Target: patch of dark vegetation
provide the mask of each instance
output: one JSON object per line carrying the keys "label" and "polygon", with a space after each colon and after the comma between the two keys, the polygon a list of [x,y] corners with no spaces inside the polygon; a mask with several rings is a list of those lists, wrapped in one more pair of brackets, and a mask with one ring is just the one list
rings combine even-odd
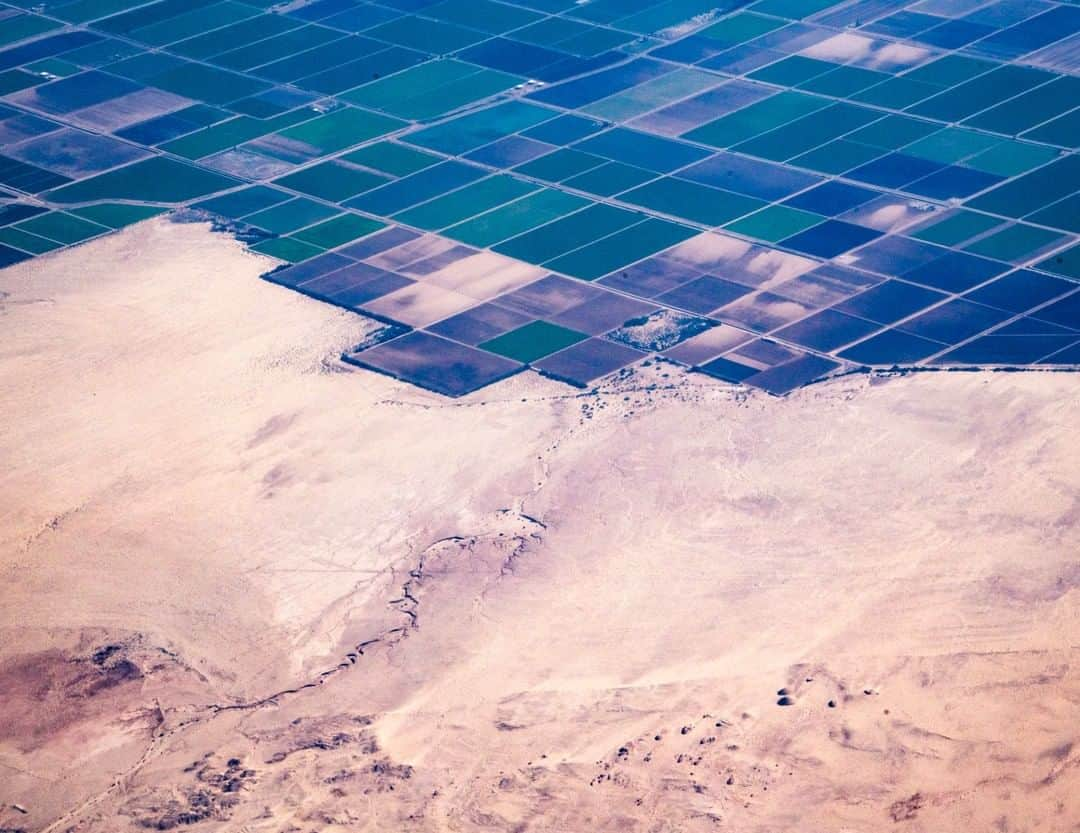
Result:
{"label": "patch of dark vegetation", "polygon": [[293,721],[287,729],[274,735],[260,736],[259,740],[277,743],[279,748],[266,759],[266,764],[277,764],[298,753],[306,751],[330,751],[353,745],[361,755],[374,755],[380,750],[374,735],[367,727],[373,722],[368,715],[354,717],[342,716],[325,719],[306,720],[302,718]]}
{"label": "patch of dark vegetation", "polygon": [[122,646],[115,644],[110,644],[97,649],[91,654],[91,662],[98,666],[103,666],[107,660],[122,649]]}
{"label": "patch of dark vegetation", "polygon": [[646,352],[654,352],[666,349],[717,325],[714,321],[663,309],[646,316],[629,319],[623,326],[609,334],[608,338]]}
{"label": "patch of dark vegetation", "polygon": [[366,336],[363,341],[353,347],[348,353],[354,353],[362,351],[410,332],[412,328],[408,326],[395,322],[383,323],[383,326],[373,331]]}
{"label": "patch of dark vegetation", "polygon": [[579,390],[589,390],[589,384],[562,374],[549,371],[539,367],[534,367],[534,369],[540,376],[554,380],[568,385]]}
{"label": "patch of dark vegetation", "polygon": [[403,764],[395,764],[388,759],[383,759],[372,764],[371,769],[372,774],[386,776],[403,780],[407,780],[411,778],[413,774],[413,770],[412,766]]}
{"label": "patch of dark vegetation", "polygon": [[1080,368],[1071,366],[1041,365],[1037,366],[1027,365],[937,365],[933,366],[925,365],[894,365],[889,368],[879,368],[861,367],[851,372],[866,373],[881,377],[912,375],[922,373],[1012,373],[1029,372],[1052,373],[1075,373],[1080,372]]}
{"label": "patch of dark vegetation", "polygon": [[286,751],[279,752],[267,759],[267,763],[278,763],[284,760],[290,755],[300,751],[311,750],[329,751],[357,741],[357,737],[344,732],[338,732],[324,738],[319,737],[308,740]]}
{"label": "patch of dark vegetation", "polygon": [[184,768],[184,773],[193,773],[195,784],[173,791],[168,797],[150,796],[127,810],[142,828],[157,830],[168,830],[191,825],[208,820],[227,821],[231,810],[240,802],[240,793],[252,784],[256,776],[255,771],[244,767],[240,758],[232,757],[223,767],[215,766],[207,757]]}
{"label": "patch of dark vegetation", "polygon": [[130,634],[123,638],[100,639],[100,634],[89,634],[76,650],[52,650],[16,656],[0,665],[0,691],[4,691],[4,720],[0,727],[0,740],[34,738],[36,743],[47,743],[53,735],[87,719],[104,724],[120,720],[133,732],[153,733],[165,719],[161,709],[147,692],[147,680],[154,677],[165,678],[190,671],[175,654],[160,646],[147,645],[140,634]]}
{"label": "patch of dark vegetation", "polygon": [[898,800],[891,805],[888,812],[891,819],[895,822],[907,821],[915,818],[918,812],[924,804],[924,799],[921,793],[917,792],[906,798]]}
{"label": "patch of dark vegetation", "polygon": [[73,663],[86,669],[69,681],[65,692],[66,696],[88,698],[127,682],[143,678],[143,672],[139,665],[127,656],[125,645],[111,643],[93,650],[87,658],[74,658]]}
{"label": "patch of dark vegetation", "polygon": [[210,222],[212,231],[231,235],[240,242],[250,245],[277,236],[257,227],[192,207],[175,211],[170,216],[173,222],[182,223],[189,223]]}

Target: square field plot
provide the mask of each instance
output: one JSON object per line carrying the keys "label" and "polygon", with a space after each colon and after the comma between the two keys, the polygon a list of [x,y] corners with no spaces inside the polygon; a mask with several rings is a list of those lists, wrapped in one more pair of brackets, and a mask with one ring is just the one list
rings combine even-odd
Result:
{"label": "square field plot", "polygon": [[60,203],[72,203],[105,199],[177,203],[235,187],[242,183],[237,179],[161,157],[154,157],[79,181],[49,193],[50,199]]}
{"label": "square field plot", "polygon": [[533,366],[544,374],[580,387],[585,387],[596,380],[630,365],[644,358],[645,354],[628,346],[597,338],[591,338],[577,343],[567,348],[552,354],[535,362]]}
{"label": "square field plot", "polygon": [[891,367],[921,361],[946,349],[947,345],[898,330],[892,329],[876,335],[841,352],[840,357],[860,364]]}
{"label": "square field plot", "polygon": [[998,366],[1024,366],[1040,363],[1053,364],[1051,358],[1066,351],[1074,351],[1080,342],[1076,335],[1002,335],[994,333],[973,340],[935,359],[933,364],[979,366],[983,365]]}
{"label": "square field plot", "polygon": [[141,159],[150,154],[146,151],[115,139],[72,129],[63,129],[8,147],[7,153],[21,161],[41,167],[58,174],[74,179],[88,176]]}
{"label": "square field plot", "polygon": [[404,125],[399,120],[355,108],[344,108],[279,132],[276,137],[289,148],[310,158],[314,158],[344,149],[390,132]]}
{"label": "square field plot", "polygon": [[472,346],[486,342],[529,323],[534,320],[532,316],[504,308],[494,303],[487,303],[470,309],[430,326],[430,332]]}
{"label": "square field plot", "polygon": [[621,195],[620,200],[664,214],[708,226],[715,226],[723,224],[750,213],[764,206],[763,202],[749,197],[673,177],[668,177],[654,181]]}
{"label": "square field plot", "polygon": [[365,107],[380,110],[398,118],[410,120],[429,119],[506,90],[524,81],[522,77],[483,68],[455,60],[431,61],[359,87],[343,95],[346,100]]}
{"label": "square field plot", "polygon": [[626,265],[663,250],[696,234],[694,229],[658,219],[648,219],[624,229],[580,249],[545,263],[547,268],[585,280],[595,280]]}
{"label": "square field plot", "polygon": [[551,322],[592,335],[599,335],[623,326],[632,319],[644,317],[656,311],[657,306],[648,302],[631,298],[612,292],[601,292],[574,306],[568,308],[551,316]]}
{"label": "square field plot", "polygon": [[818,356],[807,354],[748,377],[743,381],[747,384],[777,396],[786,394],[825,376],[840,367],[841,363]]}
{"label": "square field plot", "polygon": [[828,220],[782,240],[781,245],[810,255],[827,259],[845,253],[878,237],[881,233],[861,226],[837,220]]}
{"label": "square field plot", "polygon": [[335,208],[302,197],[296,198],[244,217],[244,222],[275,234],[284,234],[320,221],[339,213]]}
{"label": "square field plot", "polygon": [[834,309],[847,314],[884,324],[897,321],[946,299],[945,294],[901,281],[889,280],[853,296],[837,305]]}
{"label": "square field plot", "polygon": [[643,216],[638,213],[602,204],[594,204],[584,210],[562,218],[499,244],[493,248],[502,254],[532,263],[541,264],[560,255],[580,248],[643,220]]}
{"label": "square field plot", "polygon": [[437,393],[454,397],[465,395],[520,371],[525,366],[518,362],[423,332],[416,331],[361,352],[345,355],[346,361],[375,370]]}
{"label": "square field plot", "polygon": [[292,234],[292,238],[323,248],[335,248],[368,235],[384,227],[384,223],[352,214],[343,214]]}
{"label": "square field plot", "polygon": [[300,284],[298,288],[301,292],[342,307],[358,311],[377,299],[412,285],[413,280],[360,263],[350,265]]}
{"label": "square field plot", "polygon": [[862,338],[880,329],[880,324],[829,309],[825,309],[776,332],[776,337],[795,344],[823,352],[831,352]]}
{"label": "square field plot", "polygon": [[402,288],[355,306],[360,310],[379,319],[403,324],[413,327],[424,327],[476,305],[477,299],[458,292],[420,281],[415,281]]}
{"label": "square field plot", "polygon": [[107,232],[109,228],[94,222],[63,212],[50,212],[19,223],[13,227],[68,246]]}
{"label": "square field plot", "polygon": [[570,309],[597,299],[605,294],[602,290],[577,281],[554,275],[549,275],[512,292],[502,296],[497,300],[500,306],[538,318],[554,316]]}
{"label": "square field plot", "polygon": [[692,367],[700,366],[724,353],[747,343],[754,338],[753,334],[731,326],[723,325],[708,329],[661,352],[664,357]]}
{"label": "square field plot", "polygon": [[483,349],[521,362],[528,363],[563,349],[587,338],[586,334],[555,325],[545,321],[538,320],[506,333],[479,345]]}

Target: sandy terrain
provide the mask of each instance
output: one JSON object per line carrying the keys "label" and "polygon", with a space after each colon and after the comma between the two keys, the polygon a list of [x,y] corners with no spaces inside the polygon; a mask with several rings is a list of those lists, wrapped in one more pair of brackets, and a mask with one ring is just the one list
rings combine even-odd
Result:
{"label": "sandy terrain", "polygon": [[833,380],[778,401],[655,364],[587,396],[529,373],[454,402],[339,363],[336,356],[367,333],[365,321],[256,279],[271,263],[203,226],[153,221],[76,250],[0,271],[0,831],[461,831],[1080,831],[1080,374],[952,373]]}

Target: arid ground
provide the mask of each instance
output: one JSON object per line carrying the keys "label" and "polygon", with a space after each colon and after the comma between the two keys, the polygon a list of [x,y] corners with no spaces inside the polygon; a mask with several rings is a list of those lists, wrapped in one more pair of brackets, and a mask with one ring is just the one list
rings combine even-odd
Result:
{"label": "arid ground", "polygon": [[884,831],[1080,831],[1080,374],[959,372],[836,379],[775,400],[655,363],[584,393],[529,373],[453,401],[338,362],[372,324],[257,279],[274,264],[204,226],[155,220],[97,242],[0,273],[0,831],[582,831]]}

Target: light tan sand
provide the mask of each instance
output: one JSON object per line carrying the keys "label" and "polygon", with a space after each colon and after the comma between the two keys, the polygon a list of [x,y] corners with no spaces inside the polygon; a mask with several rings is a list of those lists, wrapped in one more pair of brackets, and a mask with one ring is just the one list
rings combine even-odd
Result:
{"label": "light tan sand", "polygon": [[778,401],[655,365],[589,396],[528,373],[456,402],[339,363],[336,356],[367,333],[365,321],[256,279],[272,262],[203,227],[155,220],[96,243],[0,272],[0,611],[0,830],[459,831],[1080,831],[1080,651],[1080,375],[957,373],[835,380]]}

